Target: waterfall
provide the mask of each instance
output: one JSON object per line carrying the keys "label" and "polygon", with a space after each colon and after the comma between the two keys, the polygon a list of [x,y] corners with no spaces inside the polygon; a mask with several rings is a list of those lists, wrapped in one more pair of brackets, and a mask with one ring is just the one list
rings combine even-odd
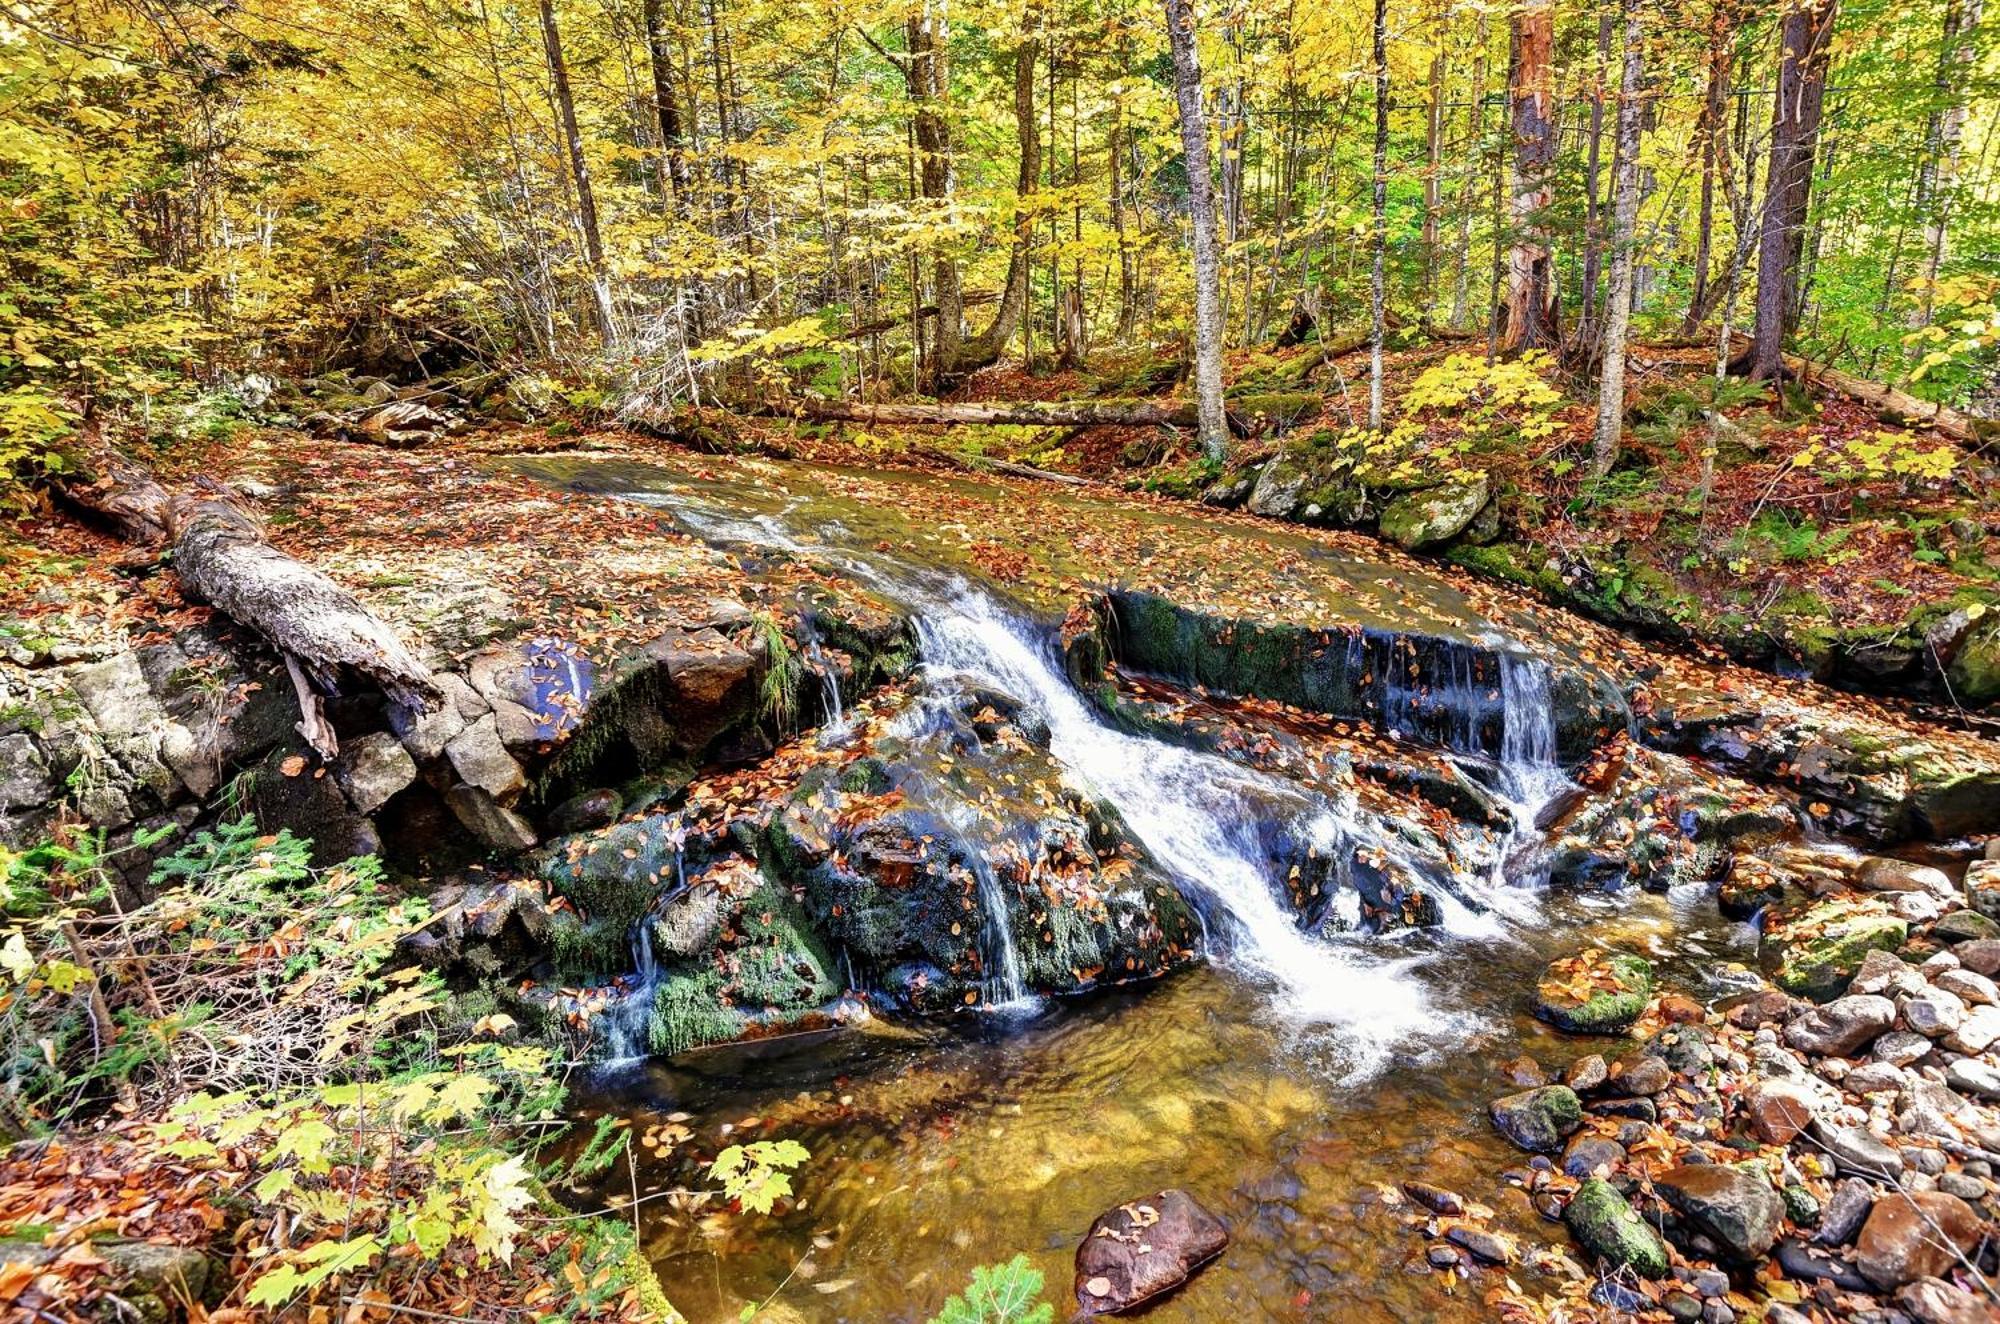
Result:
{"label": "waterfall", "polygon": [[605,1059],[615,1062],[644,1057],[650,1052],[646,1033],[659,983],[660,972],[652,940],[653,915],[647,914],[634,923],[629,941],[635,968],[635,984],[598,1020],[605,1032]]}
{"label": "waterfall", "polygon": [[1273,1008],[1301,1024],[1338,1025],[1342,1048],[1356,1067],[1377,1060],[1394,1045],[1439,1028],[1441,1019],[1420,983],[1408,977],[1413,960],[1384,957],[1360,946],[1308,935],[1281,901],[1255,839],[1254,824],[1268,818],[1274,805],[1286,807],[1306,828],[1302,836],[1329,841],[1353,837],[1357,825],[1341,821],[1342,809],[1214,755],[1119,731],[1105,723],[1066,680],[1047,632],[1002,608],[988,595],[963,587],[950,604],[935,604],[918,622],[923,661],[932,674],[965,674],[1039,706],[1049,721],[1051,753],[1084,790],[1109,802],[1157,860],[1193,896],[1206,899],[1208,916],[1233,966],[1274,989]]}
{"label": "waterfall", "polygon": [[807,668],[817,676],[822,686],[823,718],[817,741],[824,747],[835,747],[845,742],[850,732],[848,715],[845,710],[838,669],[826,655],[818,639],[809,637],[805,641],[803,654]]}

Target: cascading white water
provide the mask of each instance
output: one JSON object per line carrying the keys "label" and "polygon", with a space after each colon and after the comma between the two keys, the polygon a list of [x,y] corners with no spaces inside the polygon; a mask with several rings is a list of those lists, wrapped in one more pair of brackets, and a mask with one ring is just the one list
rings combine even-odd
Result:
{"label": "cascading white water", "polygon": [[1231,931],[1223,936],[1235,967],[1274,986],[1273,1009],[1299,1023],[1339,1025],[1350,1067],[1366,1067],[1390,1049],[1449,1023],[1432,1005],[1424,986],[1407,975],[1412,962],[1304,933],[1279,899],[1249,829],[1278,805],[1290,804],[1313,836],[1327,841],[1354,825],[1333,822],[1337,807],[1314,803],[1297,790],[1216,756],[1121,732],[1105,724],[1065,679],[1046,634],[977,591],[966,590],[946,608],[929,611],[918,622],[923,660],[934,671],[966,674],[1039,706],[1049,723],[1051,754],[1088,792],[1109,802],[1159,862],[1187,887],[1208,897]]}

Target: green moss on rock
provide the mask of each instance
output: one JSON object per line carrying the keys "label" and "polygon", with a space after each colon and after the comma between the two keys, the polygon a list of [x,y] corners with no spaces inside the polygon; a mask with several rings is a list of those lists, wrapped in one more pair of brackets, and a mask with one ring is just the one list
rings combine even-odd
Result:
{"label": "green moss on rock", "polygon": [[1583,1182],[1565,1211],[1563,1220],[1576,1240],[1610,1269],[1628,1268],[1643,1278],[1658,1279],[1665,1277],[1670,1269],[1668,1255],[1660,1238],[1616,1189],[1603,1179],[1591,1178]]}
{"label": "green moss on rock", "polygon": [[1533,1006],[1535,1016],[1565,1031],[1582,1034],[1616,1034],[1625,1030],[1642,1015],[1654,985],[1652,966],[1645,958],[1626,953],[1610,954],[1592,950],[1548,964],[1537,984]]}
{"label": "green moss on rock", "polygon": [[1760,953],[1774,968],[1773,979],[1785,991],[1821,1002],[1840,996],[1870,950],[1895,951],[1908,939],[1908,923],[1888,910],[1886,903],[1875,897],[1837,897],[1824,900],[1770,924],[1763,937]]}

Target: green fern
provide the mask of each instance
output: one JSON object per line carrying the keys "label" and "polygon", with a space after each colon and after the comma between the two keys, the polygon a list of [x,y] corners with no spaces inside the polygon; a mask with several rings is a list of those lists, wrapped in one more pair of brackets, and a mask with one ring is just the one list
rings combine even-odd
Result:
{"label": "green fern", "polygon": [[1004,1264],[976,1267],[966,1292],[949,1298],[928,1324],[1053,1324],[1054,1308],[1040,1299],[1045,1275],[1032,1266],[1025,1254],[1019,1254]]}

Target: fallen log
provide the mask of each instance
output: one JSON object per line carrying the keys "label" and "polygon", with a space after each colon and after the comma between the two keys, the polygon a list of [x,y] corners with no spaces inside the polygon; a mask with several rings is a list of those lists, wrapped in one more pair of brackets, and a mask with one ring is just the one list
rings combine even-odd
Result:
{"label": "fallen log", "polygon": [[1912,427],[1927,427],[1953,440],[1974,443],[2000,436],[2000,423],[1976,419],[1950,407],[1920,399],[1887,384],[1864,379],[1792,354],[1783,355],[1784,367],[1802,381],[1815,384],[1871,406],[1895,422]]}
{"label": "fallen log", "polygon": [[338,753],[337,739],[325,717],[319,691],[333,693],[343,669],[367,678],[391,699],[416,711],[432,711],[443,695],[432,672],[407,649],[391,628],[349,592],[317,569],[272,547],[257,516],[240,495],[212,480],[201,480],[193,491],[170,493],[147,468],[106,447],[89,452],[60,490],[66,500],[140,546],[171,546],[173,570],[191,595],[264,636],[284,657],[301,705],[300,732],[323,758]]}

